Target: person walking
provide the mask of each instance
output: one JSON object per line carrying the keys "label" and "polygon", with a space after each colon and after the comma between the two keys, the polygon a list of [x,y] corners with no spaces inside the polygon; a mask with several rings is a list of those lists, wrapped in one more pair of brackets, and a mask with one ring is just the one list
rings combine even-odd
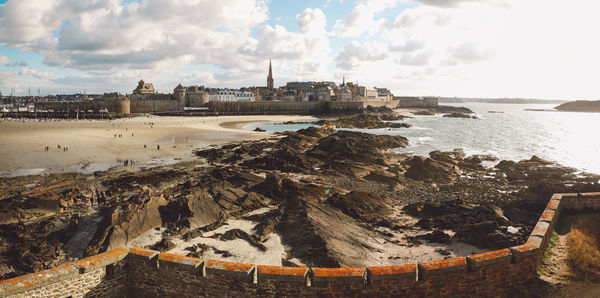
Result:
{"label": "person walking", "polygon": [[160,145],[157,145],[157,150],[160,150]]}

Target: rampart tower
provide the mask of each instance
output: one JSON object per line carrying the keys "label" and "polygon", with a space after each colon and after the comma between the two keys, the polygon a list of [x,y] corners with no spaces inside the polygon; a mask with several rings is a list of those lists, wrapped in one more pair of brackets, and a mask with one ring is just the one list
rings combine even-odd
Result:
{"label": "rampart tower", "polygon": [[181,111],[183,111],[185,106],[186,90],[187,89],[180,84],[178,84],[176,88],[174,90],[174,99],[177,101]]}

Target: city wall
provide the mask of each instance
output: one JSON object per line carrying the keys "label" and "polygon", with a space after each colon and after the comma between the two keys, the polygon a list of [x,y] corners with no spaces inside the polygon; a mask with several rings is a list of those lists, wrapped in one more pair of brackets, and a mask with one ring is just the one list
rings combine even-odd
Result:
{"label": "city wall", "polygon": [[556,194],[552,196],[526,243],[509,248],[463,257],[413,264],[377,267],[329,268],[284,267],[234,263],[188,257],[139,248],[128,250],[120,248],[58,267],[0,282],[0,297],[61,296],[81,297],[85,296],[140,297],[174,296],[183,297],[210,296],[228,297],[251,296],[451,296],[504,296],[510,287],[525,283],[535,277],[553,230],[561,213],[565,211],[583,211],[600,210],[600,193]]}
{"label": "city wall", "polygon": [[134,94],[130,95],[131,107],[131,113],[154,113],[177,112],[182,112],[184,109],[183,104],[185,103],[175,99],[172,95],[157,94],[145,94],[139,95]]}
{"label": "city wall", "polygon": [[398,102],[388,101],[372,101],[320,102],[316,101],[312,102],[292,102],[286,101],[264,102],[208,102],[209,113],[216,115],[252,115],[275,114],[289,114],[312,115],[335,113],[339,113],[356,112],[361,111],[369,105],[377,107],[382,106],[387,106],[391,108],[396,106]]}
{"label": "city wall", "polygon": [[[55,117],[64,118],[92,118],[121,117],[130,114],[131,104],[128,98],[121,96],[116,96],[107,95],[107,96],[91,100],[71,101],[42,101],[34,103],[36,112],[11,112],[18,113],[20,117],[35,118],[51,118]],[[5,116],[13,116],[11,113]]]}
{"label": "city wall", "polygon": [[414,108],[434,108],[439,106],[438,98],[428,97],[424,98],[416,97],[395,97],[395,99],[398,103],[397,107]]}

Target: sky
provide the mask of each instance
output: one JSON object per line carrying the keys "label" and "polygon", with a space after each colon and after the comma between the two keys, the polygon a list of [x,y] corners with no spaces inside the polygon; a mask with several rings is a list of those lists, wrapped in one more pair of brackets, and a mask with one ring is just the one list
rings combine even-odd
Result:
{"label": "sky", "polygon": [[387,87],[396,95],[416,96],[545,98],[552,99],[599,99],[600,41],[598,37],[600,1],[580,0],[561,1],[553,0],[243,0],[0,0],[0,90],[5,96],[14,88],[17,95],[38,94],[54,94],[118,92],[131,93],[140,79],[153,83],[159,92],[171,92],[177,84],[235,88],[246,86],[265,86],[269,60],[272,59],[275,86],[283,86],[286,82],[304,80],[341,82],[343,78],[366,86]]}

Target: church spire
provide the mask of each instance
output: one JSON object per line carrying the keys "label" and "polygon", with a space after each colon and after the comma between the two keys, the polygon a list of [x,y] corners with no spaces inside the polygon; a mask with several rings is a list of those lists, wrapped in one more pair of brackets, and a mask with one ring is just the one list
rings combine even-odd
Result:
{"label": "church spire", "polygon": [[267,88],[270,90],[272,90],[274,86],[272,71],[272,64],[270,59],[269,66],[269,71],[267,79]]}

